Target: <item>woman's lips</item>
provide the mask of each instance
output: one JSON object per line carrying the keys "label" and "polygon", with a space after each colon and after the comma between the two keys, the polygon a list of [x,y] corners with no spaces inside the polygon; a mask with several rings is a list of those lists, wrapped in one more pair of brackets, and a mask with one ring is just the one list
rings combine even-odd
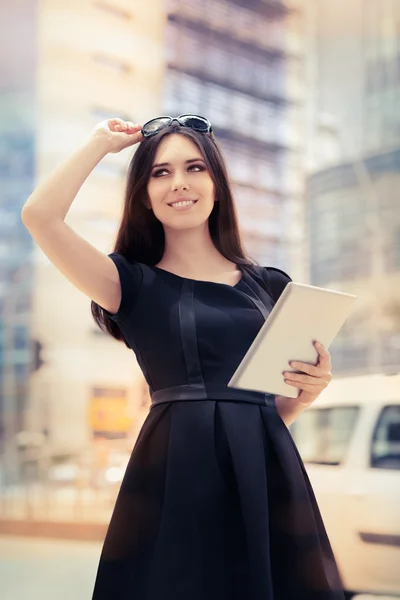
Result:
{"label": "woman's lips", "polygon": [[187,210],[194,206],[197,202],[197,200],[180,200],[182,201],[177,201],[173,203],[169,204],[169,206],[178,211]]}

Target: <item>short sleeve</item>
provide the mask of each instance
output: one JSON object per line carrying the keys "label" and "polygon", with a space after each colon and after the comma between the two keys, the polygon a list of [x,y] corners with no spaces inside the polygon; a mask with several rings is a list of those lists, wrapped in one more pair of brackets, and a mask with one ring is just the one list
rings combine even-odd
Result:
{"label": "short sleeve", "polygon": [[143,278],[143,272],[140,264],[136,262],[130,262],[122,255],[115,252],[107,255],[112,259],[118,270],[121,284],[121,302],[117,313],[113,314],[105,309],[103,309],[106,315],[116,322],[119,323],[125,320],[129,315],[133,308],[141,286]]}
{"label": "short sleeve", "polygon": [[279,269],[272,267],[263,267],[263,278],[271,295],[275,302],[277,301],[288,283],[293,280],[283,271]]}

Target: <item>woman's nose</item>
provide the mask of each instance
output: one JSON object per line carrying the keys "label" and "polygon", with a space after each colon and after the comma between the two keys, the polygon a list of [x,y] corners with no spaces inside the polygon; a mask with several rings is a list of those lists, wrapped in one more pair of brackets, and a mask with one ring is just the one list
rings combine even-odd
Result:
{"label": "woman's nose", "polygon": [[172,183],[172,190],[187,189],[189,187],[185,177],[181,174],[177,173],[174,177]]}

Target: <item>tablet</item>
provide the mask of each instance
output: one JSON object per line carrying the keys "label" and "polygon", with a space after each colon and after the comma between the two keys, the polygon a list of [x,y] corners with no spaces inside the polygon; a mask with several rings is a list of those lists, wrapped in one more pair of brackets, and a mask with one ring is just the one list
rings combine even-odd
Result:
{"label": "tablet", "polygon": [[289,282],[268,317],[228,384],[228,387],[258,391],[295,398],[299,395],[300,389],[284,383],[283,371],[297,371],[289,366],[289,361],[298,361],[316,365],[318,358],[318,353],[312,342],[318,341],[328,348],[337,334],[350,312],[357,296],[328,289],[293,282]]}

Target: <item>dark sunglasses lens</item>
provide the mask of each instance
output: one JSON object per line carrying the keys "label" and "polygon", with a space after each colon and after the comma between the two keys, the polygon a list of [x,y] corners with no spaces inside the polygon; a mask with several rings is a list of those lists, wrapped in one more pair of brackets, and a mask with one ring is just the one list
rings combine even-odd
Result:
{"label": "dark sunglasses lens", "polygon": [[151,135],[156,133],[162,129],[169,125],[170,119],[168,118],[158,118],[150,121],[143,126],[142,130],[144,135]]}
{"label": "dark sunglasses lens", "polygon": [[209,125],[206,119],[197,116],[193,116],[187,115],[189,116],[184,116],[180,118],[181,123],[183,123],[185,127],[190,127],[198,131],[207,132],[209,129]]}

